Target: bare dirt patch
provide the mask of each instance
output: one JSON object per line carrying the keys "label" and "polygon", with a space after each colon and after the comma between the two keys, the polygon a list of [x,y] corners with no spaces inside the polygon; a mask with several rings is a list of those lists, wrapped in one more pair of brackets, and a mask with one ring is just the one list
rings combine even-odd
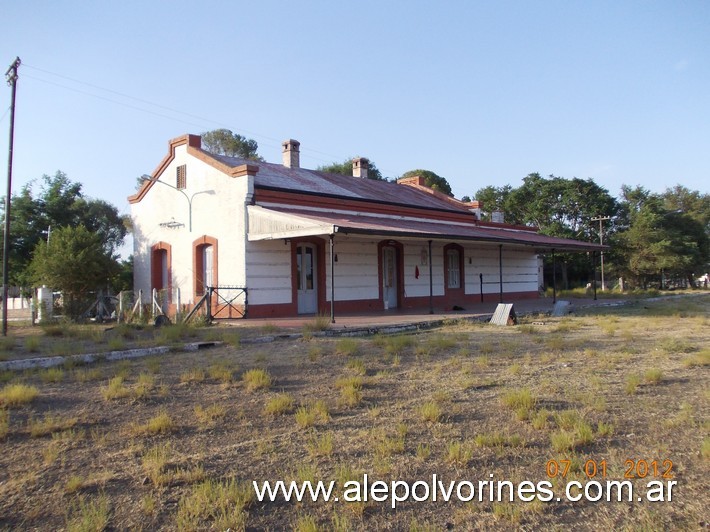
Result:
{"label": "bare dirt patch", "polygon": [[[707,525],[710,464],[708,453],[710,298],[705,296],[670,302],[641,302],[631,307],[591,310],[585,314],[561,319],[537,318],[514,328],[460,323],[412,336],[285,341],[188,353],[172,353],[161,357],[15,375],[3,372],[0,393],[9,384],[35,386],[39,393],[26,403],[0,406],[0,526],[11,528],[70,528],[89,523],[97,528],[192,529],[222,528],[277,529],[439,529],[572,527],[577,528],[695,528]],[[547,461],[571,460],[567,477],[553,480],[556,496],[568,480],[586,481],[584,466],[587,460],[606,460],[608,480],[623,480],[626,460],[673,461],[673,502],[441,502],[401,502],[393,512],[388,502],[257,502],[251,487],[252,480],[361,480],[365,472],[373,480],[430,481],[433,474],[446,481],[511,480],[545,481]],[[649,478],[632,481],[640,488]]]}

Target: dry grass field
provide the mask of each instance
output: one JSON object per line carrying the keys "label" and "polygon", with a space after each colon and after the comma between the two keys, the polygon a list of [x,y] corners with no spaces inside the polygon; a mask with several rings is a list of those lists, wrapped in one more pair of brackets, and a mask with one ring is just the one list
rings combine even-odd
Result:
{"label": "dry grass field", "polygon": [[[565,318],[530,317],[514,328],[454,321],[441,329],[413,335],[358,338],[316,338],[243,346],[237,344],[193,353],[172,353],[160,357],[23,373],[0,373],[0,528],[89,530],[152,529],[438,530],[503,529],[618,529],[639,530],[708,528],[710,520],[710,295],[596,309]],[[430,481],[433,473],[446,482],[465,480],[551,481],[556,495],[563,495],[565,481],[586,481],[585,465],[604,461],[608,480],[623,480],[628,460],[658,461],[659,470],[632,481],[639,488],[651,479],[661,480],[670,459],[675,486],[671,502],[489,502],[400,502],[393,511],[389,502],[257,502],[251,480],[335,480],[341,485],[351,479]],[[550,459],[570,466],[564,478],[547,479],[546,465]],[[53,341],[41,338],[44,348]]]}

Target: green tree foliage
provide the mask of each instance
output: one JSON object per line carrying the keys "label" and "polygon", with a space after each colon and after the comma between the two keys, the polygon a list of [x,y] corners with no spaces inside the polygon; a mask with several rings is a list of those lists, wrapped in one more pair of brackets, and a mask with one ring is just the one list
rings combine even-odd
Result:
{"label": "green tree foliage", "polygon": [[[355,157],[347,159],[341,163],[333,163],[329,165],[319,166],[316,170],[322,172],[340,174],[349,176],[353,176],[353,164],[352,162]],[[373,161],[369,161],[368,172],[368,179],[382,181],[387,181],[387,178],[384,177]]]}
{"label": "green tree foliage", "polygon": [[231,157],[236,157],[258,161],[265,160],[257,153],[258,145],[256,141],[235,133],[228,129],[216,129],[201,134],[203,149],[216,155],[223,155]]}
{"label": "green tree foliage", "polygon": [[401,177],[403,178],[417,176],[424,177],[425,185],[433,189],[453,197],[453,194],[450,185],[446,179],[429,170],[420,169],[416,169],[405,172]]}
{"label": "green tree foliage", "polygon": [[679,211],[695,219],[710,233],[710,194],[702,194],[697,191],[692,191],[679,184],[672,188],[668,188],[661,194],[664,204],[664,208],[669,211]]}
{"label": "green tree foliage", "polygon": [[96,234],[108,254],[114,254],[123,243],[127,230],[126,221],[114,206],[104,201],[86,198],[82,192],[82,185],[71,181],[63,172],[57,171],[54,176],[43,175],[40,185],[35,181],[24,186],[18,195],[13,195],[11,213],[9,269],[10,283],[15,286],[30,287],[31,281],[27,274],[32,255],[39,242],[46,242],[49,234],[62,227],[84,227],[89,231]]}
{"label": "green tree foliage", "polygon": [[623,229],[614,240],[613,264],[617,271],[628,278],[637,286],[645,288],[654,283],[661,284],[661,277],[686,279],[692,284],[693,276],[707,272],[710,257],[710,238],[708,234],[707,214],[708,210],[702,195],[679,186],[667,190],[662,194],[655,194],[640,186],[634,187],[622,186],[623,208],[620,218]]}
{"label": "green tree foliage", "polygon": [[511,210],[507,204],[508,198],[513,189],[509,184],[501,187],[495,187],[490,185],[476,191],[474,198],[482,204],[482,211],[484,215],[484,219],[486,218],[490,219],[492,212],[497,211],[509,212]]}
{"label": "green tree foliage", "polygon": [[89,293],[108,284],[110,279],[118,273],[119,267],[112,254],[108,251],[100,234],[80,225],[75,227],[65,226],[53,231],[49,242],[39,242],[34,251],[29,267],[29,275],[35,285],[46,285],[61,291],[64,299],[65,311],[75,318],[82,310]]}

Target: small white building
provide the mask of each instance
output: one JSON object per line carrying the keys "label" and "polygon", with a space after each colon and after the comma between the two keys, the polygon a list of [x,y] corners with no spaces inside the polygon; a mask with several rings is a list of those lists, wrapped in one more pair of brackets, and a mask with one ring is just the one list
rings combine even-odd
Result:
{"label": "small white building", "polygon": [[353,177],[299,168],[299,143],[293,139],[283,142],[283,165],[215,155],[201,149],[201,137],[188,134],[170,141],[168,154],[138,192],[130,197],[134,232],[134,287],[148,293],[154,289],[166,291],[175,312],[175,288],[180,288],[180,303],[189,308],[201,299],[209,286],[230,294],[231,306],[211,302],[222,316],[233,315],[233,305],[247,311],[247,317],[277,317],[304,314],[379,311],[390,309],[452,309],[477,302],[539,297],[540,278],[539,254],[551,251],[596,251],[596,244],[543,236],[534,228],[479,221],[477,202],[464,203],[425,186],[419,177],[408,178],[392,183],[367,179],[368,161],[364,158],[353,160]]}

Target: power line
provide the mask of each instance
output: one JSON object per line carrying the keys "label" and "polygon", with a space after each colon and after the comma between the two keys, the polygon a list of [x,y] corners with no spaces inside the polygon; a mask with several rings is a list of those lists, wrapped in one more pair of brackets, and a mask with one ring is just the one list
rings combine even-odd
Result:
{"label": "power line", "polygon": [[[163,114],[103,96],[71,87],[35,76],[25,75],[26,77],[62,88],[93,97],[157,116],[201,128],[205,127],[204,123],[212,124],[272,142],[273,144],[267,142],[263,144],[277,148],[281,146],[281,141],[275,138],[245,129],[233,127],[226,123],[190,113],[118,91],[34,66],[23,64],[27,68],[95,89],[119,96],[128,99],[204,122],[203,124],[199,124]],[[305,147],[303,151],[320,154],[332,159],[326,159],[310,155],[314,159],[326,163],[342,160],[338,156],[312,148]]]}

